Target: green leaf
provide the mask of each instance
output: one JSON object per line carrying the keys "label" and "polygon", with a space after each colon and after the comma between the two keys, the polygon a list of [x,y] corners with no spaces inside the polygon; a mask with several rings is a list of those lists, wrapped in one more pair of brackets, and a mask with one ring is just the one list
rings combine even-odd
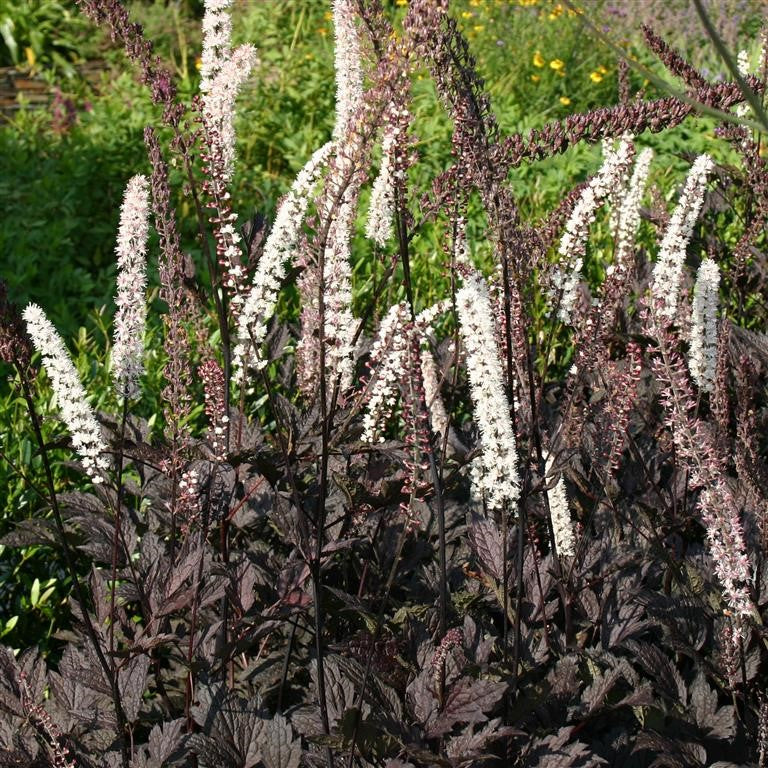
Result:
{"label": "green leaf", "polygon": [[15,627],[18,622],[18,615],[14,615],[6,622],[4,627],[0,633],[0,637],[4,636],[11,632]]}
{"label": "green leaf", "polygon": [[6,16],[0,22],[0,34],[11,55],[11,57],[14,63],[18,63],[18,45],[13,34],[14,27],[14,23],[11,18]]}

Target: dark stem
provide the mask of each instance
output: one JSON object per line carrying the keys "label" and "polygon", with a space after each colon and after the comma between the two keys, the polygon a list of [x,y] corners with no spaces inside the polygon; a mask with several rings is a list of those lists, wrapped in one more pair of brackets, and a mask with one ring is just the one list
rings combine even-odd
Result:
{"label": "dark stem", "polygon": [[23,394],[32,423],[35,436],[39,446],[49,493],[49,499],[76,597],[80,605],[84,625],[106,679],[109,682],[119,730],[120,740],[121,760],[123,768],[129,768],[130,759],[126,737],[128,730],[128,723],[122,704],[116,674],[104,654],[89,613],[85,594],[76,569],[74,556],[68,543],[55,489],[50,461],[30,388],[24,371],[19,365],[17,368],[22,386]]}

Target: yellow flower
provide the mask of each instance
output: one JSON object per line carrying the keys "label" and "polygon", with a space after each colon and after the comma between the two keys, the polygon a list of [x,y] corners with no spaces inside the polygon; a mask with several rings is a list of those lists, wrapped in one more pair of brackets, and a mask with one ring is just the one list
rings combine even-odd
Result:
{"label": "yellow flower", "polygon": [[333,19],[333,13],[330,11],[326,11],[324,14],[324,20],[327,21],[332,21]]}
{"label": "yellow flower", "polygon": [[533,65],[540,68],[545,66],[545,60],[538,49],[534,54],[533,59]]}
{"label": "yellow flower", "polygon": [[473,12],[469,11],[463,11],[461,15],[463,19],[468,19],[473,17],[474,16]]}
{"label": "yellow flower", "polygon": [[571,99],[566,96],[562,96],[558,99],[562,105],[567,106],[571,104]]}
{"label": "yellow flower", "polygon": [[598,83],[602,81],[603,77],[603,75],[598,71],[593,71],[589,76],[591,80],[595,83]]}
{"label": "yellow flower", "polygon": [[317,29],[317,33],[321,36],[325,37],[326,36],[328,32],[326,28],[322,27],[321,27]]}
{"label": "yellow flower", "polygon": [[551,11],[548,16],[549,20],[554,20],[558,18],[562,14],[564,9],[562,5],[558,3]]}
{"label": "yellow flower", "polygon": [[484,25],[474,25],[472,29],[476,32],[482,32],[484,29]]}
{"label": "yellow flower", "polygon": [[556,71],[564,70],[565,64],[562,60],[558,59],[552,59],[549,64],[550,68]]}
{"label": "yellow flower", "polygon": [[534,83],[538,83],[540,80],[541,79],[539,75],[537,74],[533,74],[531,75],[531,79]]}
{"label": "yellow flower", "polygon": [[396,5],[401,6],[407,5],[408,0],[396,0]]}
{"label": "yellow flower", "polygon": [[602,65],[601,64],[598,68],[598,71],[603,75],[604,75],[608,74],[608,70]]}

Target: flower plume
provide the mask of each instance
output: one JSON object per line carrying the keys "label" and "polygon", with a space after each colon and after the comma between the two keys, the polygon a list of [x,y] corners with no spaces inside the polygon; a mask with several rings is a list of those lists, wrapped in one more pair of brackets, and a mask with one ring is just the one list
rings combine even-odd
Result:
{"label": "flower plume", "polygon": [[118,394],[127,397],[135,397],[138,393],[138,381],[143,371],[143,340],[146,318],[145,290],[147,281],[146,270],[146,256],[149,227],[149,186],[147,178],[142,175],[135,175],[127,184],[123,202],[116,250],[118,270],[116,304],[117,309],[114,324],[114,342],[112,354],[112,374]]}
{"label": "flower plume", "polygon": [[691,336],[689,354],[689,366],[693,379],[702,391],[711,392],[714,385],[717,354],[717,313],[720,273],[717,264],[710,258],[705,258],[699,268],[695,285],[691,319]]}
{"label": "flower plume", "polygon": [[461,335],[466,351],[467,367],[474,410],[474,417],[480,431],[482,442],[482,456],[480,488],[485,492],[489,507],[501,508],[505,503],[514,504],[519,494],[516,444],[503,383],[502,366],[493,332],[493,313],[486,285],[479,273],[471,272],[456,296],[456,303]]}
{"label": "flower plume", "polygon": [[238,319],[237,344],[234,350],[233,363],[238,369],[251,364],[261,368],[266,363],[258,358],[260,347],[266,337],[268,321],[274,311],[279,290],[286,273],[286,265],[294,254],[301,230],[301,226],[309,204],[311,191],[318,179],[334,145],[330,141],[316,151],[298,174],[290,190],[280,203],[275,220],[255,272],[252,283]]}
{"label": "flower plume", "polygon": [[27,324],[27,330],[37,351],[41,354],[43,364],[50,380],[57,400],[61,416],[70,431],[74,448],[81,458],[84,468],[94,484],[102,483],[104,472],[108,469],[107,448],[102,439],[100,428],[93,411],[87,401],[87,395],[63,341],[41,308],[31,302],[24,311],[23,317]]}
{"label": "flower plume", "polygon": [[659,251],[658,258],[653,272],[652,295],[659,305],[659,313],[670,321],[676,314],[679,298],[679,290],[687,247],[702,205],[708,176],[713,167],[713,163],[709,155],[703,154],[696,159],[689,173],[678,203],[665,232]]}

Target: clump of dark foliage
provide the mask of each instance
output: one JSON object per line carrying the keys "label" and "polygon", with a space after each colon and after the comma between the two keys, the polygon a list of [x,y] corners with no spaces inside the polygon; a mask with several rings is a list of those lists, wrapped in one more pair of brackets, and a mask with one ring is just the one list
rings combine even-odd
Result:
{"label": "clump of dark foliage", "polygon": [[[209,435],[183,438],[183,420],[166,415],[166,442],[135,415],[100,416],[119,469],[113,484],[46,497],[54,516],[26,522],[4,540],[7,545],[46,544],[93,565],[86,580],[77,580],[71,603],[74,624],[59,662],[51,669],[35,650],[0,650],[0,766],[182,766],[296,768],[303,766],[622,766],[768,766],[768,482],[765,391],[768,357],[765,329],[766,261],[763,225],[768,209],[768,176],[759,146],[746,129],[724,121],[722,132],[744,156],[743,170],[719,168],[688,252],[716,255],[723,271],[728,319],[722,322],[716,391],[699,397],[693,417],[711,435],[742,518],[754,581],[748,587],[755,615],[738,618],[725,610],[685,458],[678,455],[660,390],[675,385],[652,374],[657,341],[648,336],[636,300],[649,286],[649,255],[637,249],[632,288],[598,337],[578,336],[580,369],[559,380],[541,365],[548,355],[529,334],[537,283],[576,196],[569,193],[548,222],[522,223],[506,179],[509,167],[627,131],[661,131],[693,112],[688,102],[634,100],[547,127],[534,136],[502,137],[464,39],[440,3],[412,2],[402,32],[431,71],[453,123],[454,164],[426,191],[397,187],[397,261],[409,291],[410,247],[424,217],[444,226],[447,255],[470,194],[481,199],[499,266],[500,328],[519,455],[521,493],[517,508],[493,513],[471,501],[467,467],[479,439],[471,424],[438,439],[413,415],[424,440],[392,438],[374,446],[360,442],[360,399],[298,395],[290,357],[281,352],[290,329],[273,322],[271,348],[279,361],[252,382],[258,393],[230,403],[223,459]],[[90,0],[81,4],[126,46],[176,137],[170,151],[191,169],[205,135],[185,122],[168,75],[115,0]],[[360,1],[358,11],[374,73],[358,158],[368,165],[382,114],[403,76],[389,19],[376,0]],[[213,259],[208,290],[189,264],[174,266],[166,253],[166,299],[181,319],[168,333],[219,323],[221,346],[214,355],[229,375],[231,325]],[[556,465],[566,481],[577,532],[575,558],[555,553],[546,502],[543,445],[557,445]],[[710,84],[649,31],[650,44],[688,83],[692,100],[727,112],[744,97],[738,83]],[[3,302],[1,347],[37,425],[29,344],[11,305]],[[446,405],[455,415],[470,398],[449,325],[447,338],[434,346]],[[173,248],[173,212],[163,194],[165,160],[150,131],[155,212],[163,249]],[[190,341],[183,371],[168,386],[172,409],[203,398],[193,377],[201,355]],[[719,237],[722,216],[738,209],[743,234],[735,245]],[[251,398],[268,394],[264,427],[252,415]],[[307,231],[305,246],[318,242],[324,226],[319,210]],[[362,343],[356,371],[363,376],[370,345]],[[648,209],[649,226],[663,226],[665,213]],[[180,474],[197,478],[193,490],[180,491]],[[256,261],[261,238],[249,236]],[[38,446],[48,467],[51,445]],[[762,93],[759,77],[748,85]]]}

